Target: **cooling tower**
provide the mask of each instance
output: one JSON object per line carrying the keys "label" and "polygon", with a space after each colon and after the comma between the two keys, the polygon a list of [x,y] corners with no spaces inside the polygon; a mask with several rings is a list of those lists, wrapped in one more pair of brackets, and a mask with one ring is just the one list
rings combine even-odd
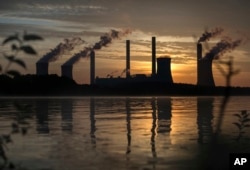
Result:
{"label": "cooling tower", "polygon": [[156,38],[154,37],[152,37],[152,76],[155,76],[156,74]]}
{"label": "cooling tower", "polygon": [[67,77],[73,79],[72,72],[73,66],[71,65],[62,65],[61,68],[61,76],[64,77],[62,76]]}
{"label": "cooling tower", "polygon": [[90,83],[91,85],[95,84],[95,53],[93,49],[90,54]]}
{"label": "cooling tower", "polygon": [[215,86],[214,80],[213,78],[212,67],[212,63],[213,59],[207,58],[202,58],[202,46],[199,42],[197,45],[197,85],[208,86]]}
{"label": "cooling tower", "polygon": [[171,71],[171,58],[169,57],[159,57],[161,58],[157,58],[157,78],[161,81],[169,83],[173,83],[173,81]]}
{"label": "cooling tower", "polygon": [[130,40],[126,40],[126,78],[129,78],[130,76]]}
{"label": "cooling tower", "polygon": [[36,65],[36,74],[39,75],[48,75],[48,63],[46,62],[37,62]]}

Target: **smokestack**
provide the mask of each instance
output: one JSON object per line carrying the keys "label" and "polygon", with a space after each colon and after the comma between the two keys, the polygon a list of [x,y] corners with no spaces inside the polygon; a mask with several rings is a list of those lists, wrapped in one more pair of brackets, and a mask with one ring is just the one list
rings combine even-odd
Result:
{"label": "smokestack", "polygon": [[93,49],[90,54],[90,83],[91,85],[95,84],[95,53]]}
{"label": "smokestack", "polygon": [[62,65],[61,68],[61,76],[63,77],[67,77],[71,79],[73,79],[72,72],[73,66],[71,65]]}
{"label": "smokestack", "polygon": [[130,40],[126,40],[126,78],[129,78],[130,76]]}
{"label": "smokestack", "polygon": [[159,57],[161,58],[157,58],[157,75],[158,79],[164,82],[170,83],[174,83],[173,82],[171,71],[171,58],[169,57]]}
{"label": "smokestack", "polygon": [[213,59],[211,58],[202,58],[202,45],[203,44],[199,43],[197,45],[197,85],[210,86],[215,86],[214,80],[213,78],[212,67],[212,63]]}
{"label": "smokestack", "polygon": [[37,62],[36,65],[36,74],[39,75],[48,75],[48,63],[46,62]]}
{"label": "smokestack", "polygon": [[156,38],[154,37],[152,37],[152,76],[155,76],[156,74]]}

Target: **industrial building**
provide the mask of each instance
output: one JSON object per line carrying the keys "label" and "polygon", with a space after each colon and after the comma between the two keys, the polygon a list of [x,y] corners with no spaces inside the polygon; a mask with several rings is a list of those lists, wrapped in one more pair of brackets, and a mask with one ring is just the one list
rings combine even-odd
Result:
{"label": "industrial building", "polygon": [[[125,68],[126,77],[113,77],[111,76],[107,78],[96,77],[95,72],[95,53],[94,49],[85,49],[84,54],[87,56],[82,56],[78,55],[71,58],[61,66],[61,72],[63,76],[73,79],[72,70],[73,72],[73,67],[74,63],[81,59],[80,58],[88,56],[90,57],[90,84],[93,85],[108,86],[112,87],[113,86],[131,83],[144,83],[142,82],[148,83],[152,82],[167,83],[173,83],[172,75],[171,70],[171,57],[156,57],[156,38],[152,36],[152,68],[151,75],[137,74],[131,75],[130,60],[130,40],[126,40],[126,70]],[[215,86],[212,70],[212,65],[213,57],[209,58],[202,57],[202,45],[199,41],[197,44],[197,85],[206,86]],[[49,66],[48,62],[40,61],[40,60],[36,63],[37,75],[48,75],[48,66]]]}
{"label": "industrial building", "polygon": [[[130,40],[126,40],[126,76],[125,78],[121,77],[117,77],[101,78],[97,77],[94,83],[97,85],[105,86],[109,86],[110,87],[124,84],[145,83],[157,82],[162,83],[173,83],[173,81],[171,71],[171,58],[169,57],[162,57],[156,58],[156,38],[152,36],[152,71],[151,75],[139,74],[131,75],[130,72]],[[91,66],[91,72],[94,72],[94,63],[92,63]],[[156,68],[156,59],[157,61],[157,71]],[[95,59],[91,59],[91,61],[94,60]],[[93,75],[93,73],[90,74]],[[93,83],[93,81],[90,82]]]}
{"label": "industrial building", "polygon": [[206,58],[202,57],[202,45],[201,43],[197,43],[197,85],[206,86],[215,86],[212,70],[212,64],[213,58]]}

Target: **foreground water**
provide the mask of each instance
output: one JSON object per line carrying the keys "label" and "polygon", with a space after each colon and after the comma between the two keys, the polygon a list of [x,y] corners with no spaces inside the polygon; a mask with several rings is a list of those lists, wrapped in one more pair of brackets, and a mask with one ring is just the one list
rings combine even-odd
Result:
{"label": "foreground water", "polygon": [[[32,107],[31,113],[32,118],[28,120],[31,127],[28,131],[27,135],[23,136],[20,133],[12,135],[13,143],[8,144],[7,156],[19,167],[39,170],[50,169],[56,170],[81,169],[181,169],[198,169],[200,163],[199,157],[203,151],[201,148],[209,143],[216,126],[222,97],[72,97],[62,98],[49,97],[45,98],[0,98],[0,134],[5,134],[11,132],[11,125],[17,116],[18,110],[14,107],[13,103],[17,103],[21,105],[28,105]],[[240,113],[241,110],[250,110],[250,97],[232,97],[229,102],[225,112],[222,127],[222,135],[226,137],[226,143],[237,143],[235,140],[239,134],[239,130],[233,123],[239,120],[232,114]],[[250,129],[246,128],[245,133],[241,139],[241,142],[249,143]],[[245,146],[244,151],[250,153],[249,146]]]}

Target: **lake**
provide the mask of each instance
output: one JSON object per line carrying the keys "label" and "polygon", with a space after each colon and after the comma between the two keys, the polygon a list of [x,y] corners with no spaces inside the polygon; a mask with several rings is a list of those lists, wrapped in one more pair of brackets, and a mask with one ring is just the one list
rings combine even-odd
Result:
{"label": "lake", "polygon": [[[212,140],[213,134],[216,129],[221,102],[223,97],[47,97],[41,98],[35,97],[0,98],[0,134],[7,134],[12,131],[11,124],[15,122],[20,112],[17,108],[22,106],[28,108],[29,112],[30,118],[25,119],[28,123],[29,128],[27,134],[16,133],[11,135],[13,142],[6,145],[8,149],[6,153],[8,157],[17,167],[21,168],[43,170],[65,170],[72,169],[76,170],[85,169],[93,170],[100,169],[139,169],[143,170],[158,169],[199,169],[203,162],[210,164],[207,158],[202,158],[206,154]],[[237,151],[237,147],[241,148],[240,152],[242,151],[250,153],[250,128],[245,128],[243,136],[238,141],[234,140],[239,136],[239,129],[233,123],[238,121],[237,117],[232,114],[240,114],[241,110],[248,110],[250,113],[250,97],[235,96],[230,98],[228,105],[227,105],[221,128],[221,143],[234,149],[226,151],[229,153]]]}

